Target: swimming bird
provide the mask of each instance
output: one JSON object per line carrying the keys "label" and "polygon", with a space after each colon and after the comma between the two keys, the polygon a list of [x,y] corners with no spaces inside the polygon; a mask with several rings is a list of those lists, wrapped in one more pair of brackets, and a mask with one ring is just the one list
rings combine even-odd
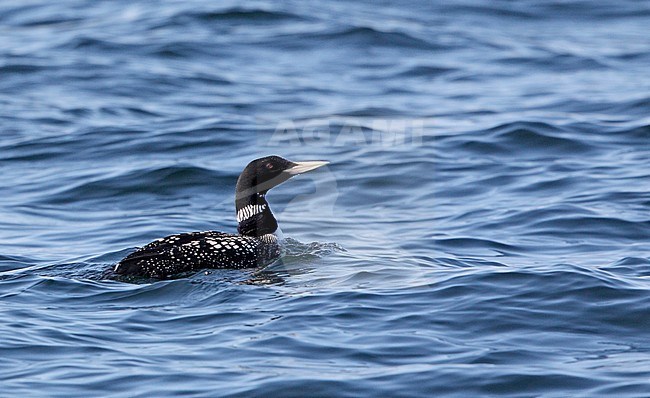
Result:
{"label": "swimming bird", "polygon": [[248,268],[268,265],[280,256],[280,247],[276,233],[278,225],[266,199],[266,195],[269,190],[296,175],[307,172],[328,164],[324,161],[313,161],[293,162],[278,156],[268,156],[251,161],[244,169],[237,180],[235,199],[236,216],[238,223],[238,234],[210,231],[183,233],[160,238],[134,251],[119,262],[114,269],[115,273],[123,275],[134,275],[158,278],[162,278],[183,272],[209,268]]}

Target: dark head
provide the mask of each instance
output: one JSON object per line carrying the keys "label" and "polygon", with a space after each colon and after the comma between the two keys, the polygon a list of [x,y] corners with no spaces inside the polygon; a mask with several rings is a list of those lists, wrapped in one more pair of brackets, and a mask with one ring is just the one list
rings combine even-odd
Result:
{"label": "dark head", "polygon": [[278,156],[268,156],[251,161],[240,174],[236,187],[236,196],[235,201],[240,234],[260,236],[267,233],[273,233],[277,228],[277,223],[271,212],[265,199],[266,193],[272,188],[286,181],[292,177],[318,168],[329,163],[324,161],[315,161],[293,162]]}

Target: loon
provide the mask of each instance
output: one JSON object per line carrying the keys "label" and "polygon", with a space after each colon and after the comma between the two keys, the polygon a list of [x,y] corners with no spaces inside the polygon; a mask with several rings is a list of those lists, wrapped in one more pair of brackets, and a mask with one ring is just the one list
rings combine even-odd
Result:
{"label": "loon", "polygon": [[286,181],[293,176],[307,172],[328,164],[324,161],[313,161],[293,162],[278,156],[268,156],[251,161],[240,174],[236,186],[235,203],[238,226],[238,234],[210,231],[183,233],[160,238],[134,251],[119,262],[113,270],[116,274],[163,278],[175,274],[209,268],[229,268],[234,269],[258,267],[268,265],[280,256],[280,247],[276,233],[278,225],[265,196],[270,189]]}

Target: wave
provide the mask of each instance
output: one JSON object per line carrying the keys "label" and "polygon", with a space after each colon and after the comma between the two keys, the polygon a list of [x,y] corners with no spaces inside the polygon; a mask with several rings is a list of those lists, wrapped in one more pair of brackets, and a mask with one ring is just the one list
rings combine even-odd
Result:
{"label": "wave", "polygon": [[[586,70],[606,69],[610,67],[603,61],[594,57],[580,56],[573,54],[549,54],[545,55],[510,57],[504,57],[496,61],[506,66],[517,65],[526,68],[534,68],[537,70],[550,70],[560,72],[565,72]],[[521,69],[521,73],[527,73],[525,69]]]}
{"label": "wave", "polygon": [[313,31],[303,32],[298,35],[290,34],[291,35],[281,34],[274,35],[267,43],[270,45],[279,45],[284,46],[288,45],[300,47],[312,47],[316,41],[320,45],[364,47],[390,48],[401,49],[426,50],[437,50],[448,49],[450,46],[440,43],[433,43],[429,40],[417,37],[407,32],[401,31],[384,31],[365,26],[354,26],[340,29],[328,28],[322,31],[316,32]]}
{"label": "wave", "polygon": [[467,254],[471,253],[476,254],[476,250],[490,251],[497,254],[507,253],[512,255],[518,252],[523,252],[524,250],[515,246],[488,239],[468,238],[457,238],[434,239],[434,242],[437,247],[444,249],[452,249],[456,251],[461,251]]}
{"label": "wave", "polygon": [[183,24],[188,21],[209,22],[222,22],[251,23],[289,21],[302,20],[306,18],[300,15],[283,11],[277,11],[249,8],[234,7],[228,9],[216,11],[189,11],[179,12],[172,17],[165,23],[176,23]]}
{"label": "wave", "polygon": [[403,77],[407,78],[412,77],[435,77],[439,76],[444,75],[457,70],[456,68],[438,66],[426,65],[417,65],[406,69],[391,76],[395,78]]}
{"label": "wave", "polygon": [[[617,102],[609,105],[612,107],[614,112],[631,112],[634,116],[639,114],[645,117],[647,114],[647,110],[650,106],[650,97],[642,97],[642,98],[626,101]],[[638,128],[646,130],[647,132],[648,126],[647,124]]]}
{"label": "wave", "polygon": [[579,15],[579,20],[603,20],[631,17],[639,18],[650,15],[647,7],[639,7],[638,3],[632,2],[622,2],[614,4],[577,0],[559,2],[525,1],[514,3],[497,3],[493,2],[480,4],[476,2],[462,2],[454,4],[445,4],[440,6],[442,12],[456,14],[465,16],[470,15],[475,15],[483,17],[488,16],[499,19],[532,20],[568,20],[574,23]]}
{"label": "wave", "polygon": [[606,241],[625,241],[629,242],[650,241],[650,221],[634,221],[611,217],[579,217],[574,215],[554,218],[548,220],[531,222],[528,226],[529,231],[524,233],[527,235],[547,235],[557,237],[563,237],[575,240],[586,239],[602,239]]}
{"label": "wave", "polygon": [[43,66],[43,65],[23,63],[7,63],[3,65],[0,65],[0,74],[6,76],[12,74],[21,75],[41,72],[48,68],[53,69],[52,67]]}
{"label": "wave", "polygon": [[65,188],[49,195],[43,200],[45,203],[58,205],[70,202],[84,201],[99,199],[110,201],[117,197],[124,198],[140,194],[170,195],[177,194],[179,189],[202,189],[221,186],[234,186],[236,176],[227,176],[205,168],[187,165],[189,166],[171,166],[148,169],[142,169],[120,173],[109,177],[98,178],[83,182],[73,187]]}
{"label": "wave", "polygon": [[[166,59],[177,59],[203,57],[221,56],[225,54],[221,48],[207,45],[203,41],[183,40],[170,40],[163,42],[131,42],[124,40],[113,40],[77,35],[59,46],[60,49],[81,50],[88,52],[104,53],[108,52],[118,54],[126,52],[149,55]],[[98,67],[93,65],[93,70]]]}
{"label": "wave", "polygon": [[547,123],[539,122],[518,121],[503,124],[484,130],[439,138],[446,145],[452,145],[467,151],[494,156],[525,157],[572,155],[582,155],[593,152],[597,149],[592,143],[561,128]]}

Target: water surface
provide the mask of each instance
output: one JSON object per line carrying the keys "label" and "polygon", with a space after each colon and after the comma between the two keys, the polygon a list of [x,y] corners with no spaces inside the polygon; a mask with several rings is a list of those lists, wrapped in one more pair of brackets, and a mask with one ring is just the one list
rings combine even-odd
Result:
{"label": "water surface", "polygon": [[[436,2],[235,2],[179,1],[147,2],[68,0],[57,2],[5,2],[0,5],[0,343],[1,392],[13,396],[423,396],[506,396],[510,397],[645,396],[650,390],[650,153],[649,4],[641,1],[462,1],[444,5]],[[233,192],[238,173],[250,159],[272,153],[298,160],[327,159],[331,166],[286,183],[268,195],[288,242],[286,258],[264,270],[208,272],[165,281],[112,279],[105,271],[134,248],[169,233],[200,230],[235,231]]]}

